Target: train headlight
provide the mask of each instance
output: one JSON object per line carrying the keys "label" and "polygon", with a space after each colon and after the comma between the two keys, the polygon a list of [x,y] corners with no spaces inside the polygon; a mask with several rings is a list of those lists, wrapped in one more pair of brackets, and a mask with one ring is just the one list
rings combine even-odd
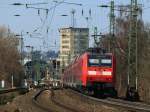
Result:
{"label": "train headlight", "polygon": [[110,71],[103,71],[102,74],[103,75],[107,76],[111,76],[112,74],[112,72]]}
{"label": "train headlight", "polygon": [[88,75],[96,75],[96,71],[88,71]]}

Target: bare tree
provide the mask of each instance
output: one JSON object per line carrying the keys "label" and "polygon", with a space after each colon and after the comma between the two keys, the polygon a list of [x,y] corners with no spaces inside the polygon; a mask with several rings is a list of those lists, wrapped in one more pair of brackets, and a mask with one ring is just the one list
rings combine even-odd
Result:
{"label": "bare tree", "polygon": [[3,27],[1,27],[0,30],[0,64],[1,62],[0,71],[0,77],[1,81],[2,79],[6,81],[8,85],[9,86],[11,82],[11,75],[14,75],[15,81],[14,79],[15,85],[19,84],[20,80],[21,75],[20,77],[19,73],[20,75],[22,71],[22,69],[23,71],[22,66],[19,61],[20,61],[20,55],[17,49],[18,42],[17,38],[15,38],[14,34],[10,32],[7,28]]}
{"label": "bare tree", "polygon": [[[137,37],[138,35],[138,87],[140,94],[141,99],[148,102],[150,101],[150,74],[149,76],[150,70],[150,24],[144,24],[142,20],[138,20]],[[130,21],[129,18],[117,18],[116,21],[116,30],[117,32],[115,34],[115,52],[117,64],[117,81],[116,85],[119,93],[119,95],[124,96],[126,91],[127,85],[127,76],[128,58],[128,41],[130,25],[129,26]],[[110,37],[108,33],[106,36],[106,38],[103,38],[102,42],[105,49],[108,49],[110,42],[109,43]]]}

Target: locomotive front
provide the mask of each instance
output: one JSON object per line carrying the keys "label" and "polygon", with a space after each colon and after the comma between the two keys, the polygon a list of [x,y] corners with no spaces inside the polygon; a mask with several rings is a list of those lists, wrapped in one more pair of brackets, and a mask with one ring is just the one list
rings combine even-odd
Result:
{"label": "locomotive front", "polygon": [[94,90],[94,94],[96,93],[101,94],[99,93],[108,94],[116,94],[115,87],[114,88],[115,84],[115,60],[113,55],[111,54],[102,54],[104,55],[96,54],[89,54],[87,60],[88,58],[87,63],[87,86],[89,90]]}

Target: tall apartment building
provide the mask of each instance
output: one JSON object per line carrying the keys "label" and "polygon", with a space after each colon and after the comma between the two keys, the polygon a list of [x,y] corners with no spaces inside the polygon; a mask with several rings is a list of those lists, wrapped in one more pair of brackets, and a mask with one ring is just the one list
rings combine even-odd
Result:
{"label": "tall apartment building", "polygon": [[89,47],[89,29],[87,28],[76,28],[71,27],[67,28],[62,28],[58,31],[60,31],[61,40],[60,38],[60,54],[59,56],[61,65],[66,66],[67,66],[72,59],[77,55],[80,54]]}

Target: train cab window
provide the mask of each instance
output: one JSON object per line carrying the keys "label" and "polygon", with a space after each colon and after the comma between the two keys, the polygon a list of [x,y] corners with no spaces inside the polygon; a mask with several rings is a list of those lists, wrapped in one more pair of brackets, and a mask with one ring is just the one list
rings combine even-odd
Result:
{"label": "train cab window", "polygon": [[105,59],[101,59],[101,65],[104,66],[111,66],[112,64],[112,60],[108,58],[103,58]]}
{"label": "train cab window", "polygon": [[94,55],[90,55],[88,59],[88,66],[108,66],[108,67],[112,66],[112,60],[110,56],[104,56]]}
{"label": "train cab window", "polygon": [[90,60],[89,58],[89,65],[91,65],[95,66],[93,65],[98,66],[100,62],[99,63],[100,60],[99,59],[95,59],[91,58]]}

